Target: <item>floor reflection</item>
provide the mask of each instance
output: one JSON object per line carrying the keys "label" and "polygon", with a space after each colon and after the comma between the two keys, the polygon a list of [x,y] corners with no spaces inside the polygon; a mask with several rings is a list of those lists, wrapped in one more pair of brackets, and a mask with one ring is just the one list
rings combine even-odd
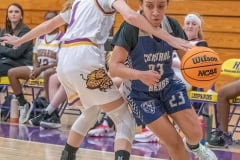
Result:
{"label": "floor reflection", "polygon": [[[61,145],[65,145],[67,139],[68,131],[69,130],[48,129],[48,130],[30,126],[18,124],[12,124],[0,122],[0,137],[3,137],[17,139],[27,141],[32,141],[37,142],[54,144]],[[140,156],[156,158],[160,158],[167,159],[169,158],[167,152],[165,148],[159,144],[155,143],[134,143],[132,149],[132,154]],[[84,141],[80,147],[83,148],[91,149],[96,150],[108,151],[112,152],[113,150],[114,139],[112,138],[106,138],[86,137]],[[215,150],[217,151],[213,151],[217,154],[219,160],[236,160],[240,159],[240,153],[236,153],[228,151],[221,151]]]}

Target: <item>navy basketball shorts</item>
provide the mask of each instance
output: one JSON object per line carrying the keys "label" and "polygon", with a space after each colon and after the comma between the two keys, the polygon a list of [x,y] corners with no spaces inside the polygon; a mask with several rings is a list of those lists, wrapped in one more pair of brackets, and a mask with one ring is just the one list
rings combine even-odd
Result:
{"label": "navy basketball shorts", "polygon": [[187,93],[185,85],[176,80],[172,80],[163,90],[156,92],[146,92],[136,91],[132,90],[130,94],[129,94],[127,98],[129,103],[129,105],[132,110],[132,112],[137,121],[138,125],[143,124],[148,124],[156,120],[165,114],[172,114],[186,109],[190,109],[191,105],[187,95]]}

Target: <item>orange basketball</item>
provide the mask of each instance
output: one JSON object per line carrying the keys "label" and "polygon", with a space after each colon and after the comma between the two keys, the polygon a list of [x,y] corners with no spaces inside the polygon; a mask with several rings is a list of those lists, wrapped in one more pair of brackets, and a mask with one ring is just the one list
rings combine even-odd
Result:
{"label": "orange basketball", "polygon": [[181,61],[181,71],[184,78],[188,83],[194,86],[201,88],[209,88],[217,79],[220,74],[221,70],[221,62],[218,53],[217,53],[211,49],[206,47],[195,47],[186,52]]}

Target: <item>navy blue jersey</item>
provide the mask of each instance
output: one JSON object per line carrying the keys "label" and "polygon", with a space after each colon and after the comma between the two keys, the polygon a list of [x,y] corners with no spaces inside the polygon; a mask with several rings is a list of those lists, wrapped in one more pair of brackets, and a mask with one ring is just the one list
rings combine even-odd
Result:
{"label": "navy blue jersey", "polygon": [[154,37],[152,37],[141,31],[137,28],[125,22],[121,26],[118,32],[114,36],[112,44],[118,46],[125,48],[129,53],[127,61],[129,67],[132,68],[143,71],[150,70],[154,70],[158,72],[161,76],[160,80],[154,87],[149,87],[140,81],[136,80],[129,81],[129,80],[124,81],[123,86],[123,96],[128,102],[134,116],[138,124],[148,124],[154,121],[160,117],[165,114],[171,114],[187,109],[191,108],[190,102],[188,98],[186,88],[184,84],[180,79],[176,77],[172,68],[172,58],[174,48],[164,41]]}
{"label": "navy blue jersey", "polygon": [[138,80],[133,80],[132,82],[132,86],[131,86],[133,90],[144,91],[158,91],[162,90],[165,86],[169,84],[170,79],[172,79],[174,75],[174,73],[171,66],[172,66],[172,58],[173,48],[165,42],[161,40],[147,36],[148,35],[139,35],[138,40],[138,42],[134,49],[129,52],[128,63],[129,67],[132,68],[139,70],[145,71],[150,70],[154,70],[158,72],[161,76],[161,77],[158,83],[151,87],[149,87],[140,81]]}
{"label": "navy blue jersey", "polygon": [[131,84],[131,89],[139,91],[160,91],[170,83],[170,81],[174,76],[174,72],[172,69],[172,60],[173,48],[169,44],[164,41],[154,37],[150,37],[150,36],[140,31],[135,27],[126,23],[124,23],[118,32],[115,36],[113,40],[113,44],[124,47],[129,53],[128,62],[129,67],[139,70],[145,71],[150,70],[154,70],[158,72],[161,76],[160,80],[157,84],[152,87],[149,87],[140,81],[138,80],[133,80]]}

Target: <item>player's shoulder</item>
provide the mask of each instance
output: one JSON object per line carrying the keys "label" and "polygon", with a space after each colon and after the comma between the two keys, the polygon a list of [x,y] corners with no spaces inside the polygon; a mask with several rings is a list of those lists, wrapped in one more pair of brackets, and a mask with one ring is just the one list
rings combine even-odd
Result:
{"label": "player's shoulder", "polygon": [[139,28],[132,25],[125,21],[124,21],[120,27],[125,28],[129,30],[138,31],[139,29]]}
{"label": "player's shoulder", "polygon": [[166,16],[169,22],[174,23],[175,23],[179,24],[177,20],[174,18],[170,16]]}
{"label": "player's shoulder", "polygon": [[175,18],[168,16],[166,16],[169,23],[172,28],[182,29],[181,25],[179,23]]}

